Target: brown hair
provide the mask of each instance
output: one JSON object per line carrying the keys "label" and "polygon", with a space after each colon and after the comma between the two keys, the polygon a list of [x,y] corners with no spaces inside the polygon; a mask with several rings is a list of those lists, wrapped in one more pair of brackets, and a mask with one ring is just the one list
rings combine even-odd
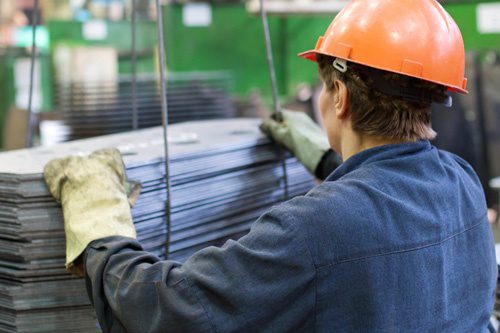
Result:
{"label": "brown hair", "polygon": [[407,141],[430,140],[435,138],[437,134],[431,127],[431,102],[415,102],[406,100],[401,97],[389,96],[374,89],[374,84],[367,71],[377,71],[387,81],[399,86],[410,86],[433,95],[445,96],[445,88],[440,85],[398,74],[373,69],[353,63],[348,63],[348,69],[344,74],[333,67],[334,58],[322,55],[317,55],[320,75],[324,82],[328,91],[335,91],[335,80],[340,80],[346,85],[349,94],[351,123],[353,130],[359,133],[397,140]]}

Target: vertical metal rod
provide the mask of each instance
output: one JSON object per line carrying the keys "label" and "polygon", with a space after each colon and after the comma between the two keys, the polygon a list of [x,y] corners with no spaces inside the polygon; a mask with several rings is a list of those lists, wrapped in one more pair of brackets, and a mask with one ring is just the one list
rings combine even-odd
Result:
{"label": "vertical metal rod", "polygon": [[[266,48],[266,54],[269,74],[271,80],[274,109],[273,115],[276,120],[281,121],[283,120],[281,104],[280,105],[275,69],[273,60],[272,49],[269,26],[267,16],[264,5],[264,0],[260,0],[260,13],[263,27],[265,44]],[[285,200],[289,200],[289,188],[287,170],[286,159],[285,154],[282,150],[281,155],[284,184],[284,194]]]}
{"label": "vertical metal rod", "polygon": [[29,92],[28,99],[27,122],[27,132],[26,143],[27,147],[32,147],[33,143],[33,128],[32,124],[33,120],[33,101],[34,79],[34,75],[36,56],[37,51],[36,44],[36,35],[38,22],[39,6],[39,0],[35,0],[33,9],[32,14],[32,44],[30,70],[30,75]]}
{"label": "vertical metal rod", "polygon": [[160,0],[156,0],[157,23],[157,27],[160,69],[161,93],[162,114],[163,122],[163,135],[165,155],[165,165],[166,193],[167,196],[165,205],[166,213],[166,230],[165,257],[167,260],[169,256],[171,233],[171,185],[169,169],[169,161],[168,138],[167,130],[168,126],[168,116],[167,93],[166,67],[165,50],[165,42],[163,32],[163,20],[162,9],[160,4]]}
{"label": "vertical metal rod", "polygon": [[274,112],[278,114],[282,111],[280,102],[279,101],[278,93],[276,76],[273,59],[272,50],[269,27],[268,23],[267,14],[265,10],[264,4],[264,0],[260,0],[260,13],[262,21],[263,27],[266,50],[268,69],[270,76],[272,88],[272,93],[274,108]]}
{"label": "vertical metal rod", "polygon": [[137,130],[139,126],[138,123],[138,117],[137,94],[137,61],[136,38],[136,25],[137,21],[136,16],[136,6],[135,4],[136,0],[131,0],[131,62],[132,81],[131,83],[132,93],[132,126],[133,130]]}

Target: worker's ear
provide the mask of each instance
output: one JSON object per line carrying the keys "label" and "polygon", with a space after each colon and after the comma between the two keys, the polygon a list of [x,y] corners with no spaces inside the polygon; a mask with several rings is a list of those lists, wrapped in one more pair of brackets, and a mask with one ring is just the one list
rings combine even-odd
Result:
{"label": "worker's ear", "polygon": [[335,79],[334,84],[335,88],[334,103],[335,112],[338,119],[344,119],[348,118],[349,114],[350,104],[349,99],[349,95],[347,87],[344,82]]}

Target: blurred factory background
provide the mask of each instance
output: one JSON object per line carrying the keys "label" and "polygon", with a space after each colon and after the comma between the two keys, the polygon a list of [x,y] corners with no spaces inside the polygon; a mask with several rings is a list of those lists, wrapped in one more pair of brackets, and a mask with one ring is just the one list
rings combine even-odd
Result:
{"label": "blurred factory background", "polygon": [[[162,120],[154,0],[136,0],[132,11],[132,0],[39,0],[40,11],[34,11],[35,0],[0,0],[0,146],[4,151],[27,146],[27,114],[31,95],[33,145],[42,145],[160,125]],[[167,59],[169,110],[170,123],[192,120],[267,115],[271,99],[271,88],[266,63],[262,28],[258,14],[258,1],[215,0],[208,2],[164,1],[162,6]],[[458,23],[464,37],[467,54],[467,73],[470,95],[455,96],[453,108],[435,111],[434,126],[439,135],[435,142],[437,146],[460,155],[474,166],[481,178],[491,207],[498,209],[498,182],[491,181],[500,174],[500,1],[451,1],[440,1]],[[300,109],[315,117],[317,113],[316,97],[320,90],[314,65],[295,57],[299,51],[310,48],[311,36],[318,36],[347,1],[268,1],[269,18],[280,97],[288,108]],[[36,36],[34,79],[30,80],[33,35]],[[133,107],[138,109],[138,116],[134,118]],[[136,89],[137,101],[131,98]],[[136,23],[132,25],[132,12]]]}

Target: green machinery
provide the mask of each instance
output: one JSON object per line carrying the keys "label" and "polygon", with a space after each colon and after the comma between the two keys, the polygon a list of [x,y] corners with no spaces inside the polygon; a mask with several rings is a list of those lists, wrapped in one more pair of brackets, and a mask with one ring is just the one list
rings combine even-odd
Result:
{"label": "green machinery", "polygon": [[[8,49],[0,50],[0,134],[4,127],[5,118],[10,109],[17,105],[17,100],[20,94],[27,92],[28,86],[29,76],[21,78],[16,77],[16,73],[28,74],[28,67],[30,59],[30,54],[23,48],[12,48]],[[50,54],[45,51],[40,51],[37,61],[39,65],[36,77],[39,79],[41,91],[41,109],[48,110],[51,106],[51,101],[50,97],[52,92],[51,87]],[[3,135],[0,135],[0,148],[2,147]]]}
{"label": "green machinery", "polygon": [[[63,44],[67,46],[105,46],[115,48],[118,52],[118,69],[120,74],[127,74],[131,72],[131,26],[130,22],[124,21],[114,21],[104,22],[106,29],[106,33],[99,38],[92,39],[86,38],[83,32],[86,23],[71,21],[49,21],[48,26],[52,51],[58,44]],[[147,21],[137,22],[136,33],[138,37],[136,42],[137,62],[137,73],[154,73],[155,69],[155,62],[154,64],[156,41],[157,43],[155,22]]]}

